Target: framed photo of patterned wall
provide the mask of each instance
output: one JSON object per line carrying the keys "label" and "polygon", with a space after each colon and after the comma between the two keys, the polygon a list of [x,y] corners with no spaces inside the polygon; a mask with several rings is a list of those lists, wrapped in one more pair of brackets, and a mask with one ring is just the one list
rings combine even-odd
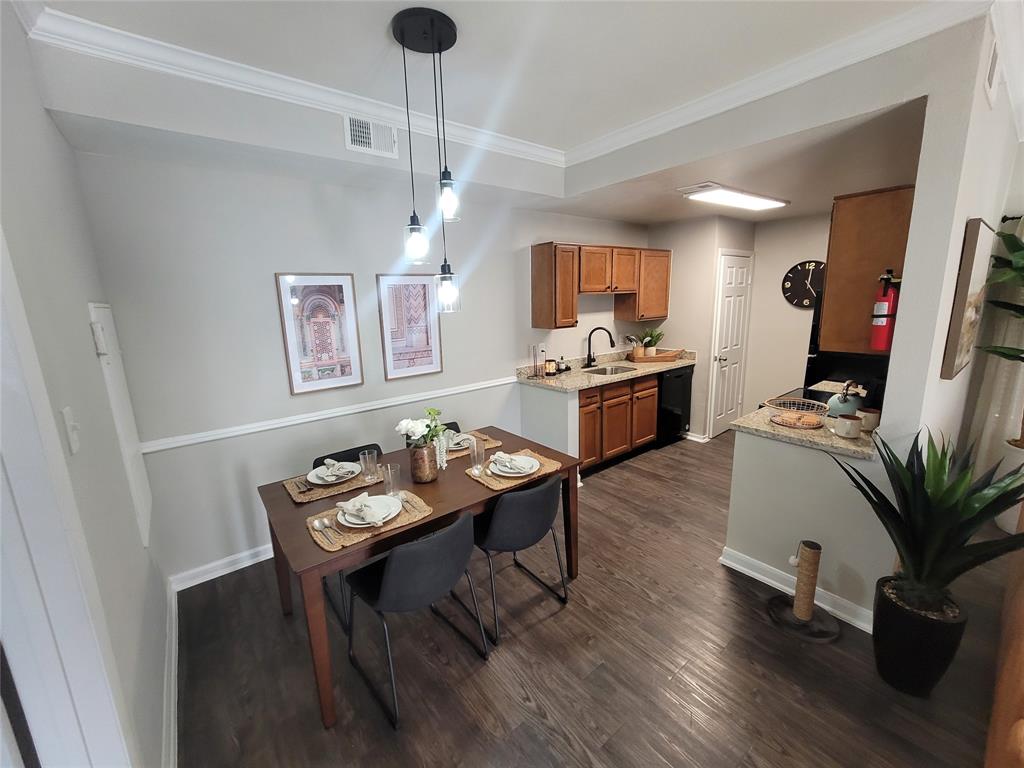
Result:
{"label": "framed photo of patterned wall", "polygon": [[391,380],[420,375],[442,372],[442,359],[439,320],[433,276],[416,274],[378,274],[377,278],[385,378]]}
{"label": "framed photo of patterned wall", "polygon": [[317,274],[275,273],[291,393],[297,394],[363,383],[353,274]]}

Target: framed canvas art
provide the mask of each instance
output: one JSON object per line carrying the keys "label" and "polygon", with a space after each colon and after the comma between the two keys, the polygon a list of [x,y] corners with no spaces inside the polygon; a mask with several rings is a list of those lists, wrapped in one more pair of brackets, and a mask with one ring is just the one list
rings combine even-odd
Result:
{"label": "framed canvas art", "polygon": [[291,393],[297,394],[359,384],[363,381],[353,275],[349,274],[317,274],[275,273]]}
{"label": "framed canvas art", "polygon": [[439,320],[433,275],[377,274],[385,379],[390,380],[442,371],[442,362]]}
{"label": "framed canvas art", "polygon": [[951,317],[943,359],[941,374],[941,379],[952,380],[970,361],[977,341],[986,295],[987,281],[993,252],[994,230],[980,218],[968,219],[963,243]]}

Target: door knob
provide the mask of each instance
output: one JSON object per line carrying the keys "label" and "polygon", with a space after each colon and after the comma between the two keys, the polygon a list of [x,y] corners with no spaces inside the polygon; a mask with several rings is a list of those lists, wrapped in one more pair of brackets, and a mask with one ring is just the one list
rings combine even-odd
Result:
{"label": "door knob", "polygon": [[727,362],[728,358],[723,356],[718,356],[720,357],[715,357],[714,359],[719,362]]}

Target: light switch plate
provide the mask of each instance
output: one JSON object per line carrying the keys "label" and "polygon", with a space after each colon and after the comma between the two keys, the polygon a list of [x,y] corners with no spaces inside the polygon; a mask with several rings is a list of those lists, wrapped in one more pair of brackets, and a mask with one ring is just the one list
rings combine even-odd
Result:
{"label": "light switch plate", "polygon": [[79,439],[80,426],[74,419],[73,412],[70,406],[65,406],[61,411],[70,454],[74,456],[80,449],[80,437]]}

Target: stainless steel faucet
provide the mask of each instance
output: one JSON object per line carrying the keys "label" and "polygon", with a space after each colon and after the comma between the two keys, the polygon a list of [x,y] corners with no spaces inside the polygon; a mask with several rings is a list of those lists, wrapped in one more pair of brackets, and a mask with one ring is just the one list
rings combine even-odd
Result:
{"label": "stainless steel faucet", "polygon": [[596,358],[592,352],[592,338],[594,333],[598,331],[604,331],[608,336],[612,348],[615,348],[615,342],[612,334],[606,327],[597,326],[589,332],[587,340],[587,357],[585,365],[581,366],[584,368],[593,368],[596,364]]}

